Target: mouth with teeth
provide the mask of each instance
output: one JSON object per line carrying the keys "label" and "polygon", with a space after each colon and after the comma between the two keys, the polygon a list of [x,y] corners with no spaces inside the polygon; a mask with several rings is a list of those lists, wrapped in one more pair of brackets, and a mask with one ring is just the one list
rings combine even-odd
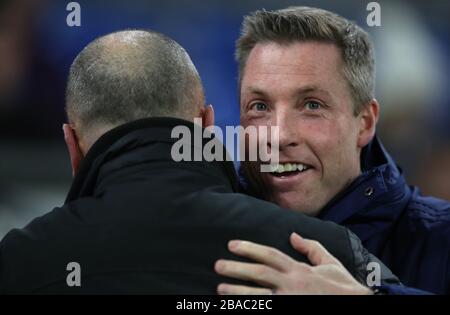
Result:
{"label": "mouth with teeth", "polygon": [[270,174],[276,177],[280,177],[291,176],[296,175],[305,171],[311,168],[311,166],[305,164],[299,163],[282,163],[275,165],[271,166],[271,170]]}

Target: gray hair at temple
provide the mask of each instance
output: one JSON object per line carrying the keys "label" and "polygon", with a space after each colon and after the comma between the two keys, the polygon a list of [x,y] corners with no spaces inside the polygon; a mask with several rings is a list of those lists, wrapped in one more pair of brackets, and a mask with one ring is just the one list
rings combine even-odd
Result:
{"label": "gray hair at temple", "polygon": [[333,43],[341,50],[343,63],[343,75],[348,84],[354,104],[354,115],[358,114],[363,107],[374,97],[374,85],[375,77],[373,44],[367,33],[354,23],[334,13],[322,9],[306,7],[288,7],[290,8],[274,11],[259,10],[245,17],[242,25],[241,34],[237,42],[236,53],[236,58],[239,64],[239,86],[240,86],[245,69],[247,59],[251,51],[258,43],[262,44],[272,42],[282,45],[294,42],[311,41],[319,41]]}
{"label": "gray hair at temple", "polygon": [[79,134],[86,135],[90,133],[95,134],[96,129],[101,128],[106,131],[124,123],[143,118],[162,116],[168,116],[191,120],[199,111],[204,104],[204,92],[199,75],[189,56],[183,48],[173,40],[157,32],[142,30],[127,30],[114,33],[98,38],[85,47],[76,58],[71,66],[66,91],[66,110],[70,123],[74,125]]}

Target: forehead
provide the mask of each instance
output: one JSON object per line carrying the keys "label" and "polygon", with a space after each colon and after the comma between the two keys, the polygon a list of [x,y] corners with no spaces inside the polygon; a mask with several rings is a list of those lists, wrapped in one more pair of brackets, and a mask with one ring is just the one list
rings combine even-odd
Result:
{"label": "forehead", "polygon": [[244,73],[242,80],[242,87],[255,84],[271,86],[275,82],[287,85],[291,84],[297,86],[303,84],[308,85],[312,84],[321,86],[324,88],[342,80],[341,70],[342,68],[342,59],[340,51],[338,47],[331,43],[309,41],[307,42],[298,42],[287,44],[268,43],[258,44],[254,47],[248,56]]}

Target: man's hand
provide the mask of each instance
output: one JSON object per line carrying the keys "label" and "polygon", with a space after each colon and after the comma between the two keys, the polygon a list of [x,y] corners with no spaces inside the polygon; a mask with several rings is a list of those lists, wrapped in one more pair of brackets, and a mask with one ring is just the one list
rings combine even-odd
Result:
{"label": "man's hand", "polygon": [[263,287],[254,287],[226,284],[220,284],[217,289],[219,294],[243,295],[258,294],[256,295],[275,294],[373,294],[370,289],[357,282],[341,263],[324,248],[319,242],[302,238],[294,232],[290,238],[291,245],[299,252],[308,258],[312,266],[295,260],[276,249],[247,241],[232,240],[228,245],[230,251],[237,255],[249,258],[258,263],[246,263],[228,260],[218,260],[215,265],[215,270],[218,274],[232,278],[254,282]]}

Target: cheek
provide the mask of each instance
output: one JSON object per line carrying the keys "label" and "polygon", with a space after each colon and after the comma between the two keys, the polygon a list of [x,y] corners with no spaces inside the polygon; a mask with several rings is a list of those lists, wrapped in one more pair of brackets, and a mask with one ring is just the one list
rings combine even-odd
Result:
{"label": "cheek", "polygon": [[348,121],[342,122],[322,120],[322,121],[315,123],[314,122],[304,123],[301,129],[311,148],[319,158],[323,164],[330,164],[337,167],[345,164],[345,160],[352,157],[348,155],[353,155],[356,151],[356,137],[351,125]]}
{"label": "cheek", "polygon": [[329,153],[335,151],[337,147],[339,147],[342,140],[341,134],[342,134],[341,130],[334,124],[330,121],[322,120],[315,121],[304,121],[298,128],[300,133],[315,152],[316,154],[321,155]]}
{"label": "cheek", "polygon": [[321,144],[320,149],[321,159],[327,174],[329,175],[336,176],[342,179],[348,176],[352,176],[354,170],[359,163],[359,156],[357,148],[357,135],[352,128],[349,128],[350,125],[345,126],[341,126],[337,126],[328,129],[323,133],[324,137],[320,143]]}
{"label": "cheek", "polygon": [[240,117],[240,123],[242,127],[246,128],[249,126],[268,126],[268,128],[271,124],[270,117],[269,119],[268,115],[264,116],[265,115],[258,116],[258,117],[247,114],[242,114]]}

